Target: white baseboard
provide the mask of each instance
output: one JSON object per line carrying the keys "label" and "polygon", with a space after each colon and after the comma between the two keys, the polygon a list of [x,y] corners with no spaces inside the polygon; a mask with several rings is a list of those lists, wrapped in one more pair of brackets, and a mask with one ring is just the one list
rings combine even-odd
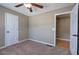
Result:
{"label": "white baseboard", "polygon": [[0,49],[6,48],[6,46],[2,46],[1,48],[0,46]]}
{"label": "white baseboard", "polygon": [[[18,41],[17,43],[13,44],[13,45],[24,42],[25,41],[26,41],[30,39],[26,39],[24,40]],[[5,45],[5,46],[0,47],[0,49],[2,49],[7,47],[9,47]],[[12,46],[11,44],[10,46]]]}
{"label": "white baseboard", "polygon": [[34,41],[40,43],[49,45],[54,47],[54,45],[52,44],[41,41],[33,39],[29,39],[29,40]]}
{"label": "white baseboard", "polygon": [[[25,39],[18,42],[19,43],[21,43],[27,41],[29,39]],[[16,43],[16,44],[17,44],[18,43]]]}
{"label": "white baseboard", "polygon": [[57,38],[56,39],[67,41],[71,41],[69,39]]}
{"label": "white baseboard", "polygon": [[[28,40],[34,41],[39,43],[42,43],[42,44],[47,44],[47,45],[54,46],[56,45],[50,44],[50,43],[47,43],[42,41],[36,40],[35,39],[25,39],[25,40],[20,41],[16,43],[15,44],[21,43]],[[5,45],[5,46],[0,47],[0,49],[2,49],[8,47],[8,46]],[[14,44],[13,44],[14,45]],[[11,45],[10,45],[11,46]]]}

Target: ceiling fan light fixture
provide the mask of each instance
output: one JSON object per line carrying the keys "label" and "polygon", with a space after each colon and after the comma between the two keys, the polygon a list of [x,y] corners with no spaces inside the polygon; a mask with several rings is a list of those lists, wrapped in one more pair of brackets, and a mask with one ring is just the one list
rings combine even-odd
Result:
{"label": "ceiling fan light fixture", "polygon": [[23,6],[27,8],[27,10],[28,8],[30,12],[32,12],[32,8],[33,6],[36,7],[41,8],[42,10],[43,6],[35,3],[22,3],[17,5],[14,7],[19,7]]}
{"label": "ceiling fan light fixture", "polygon": [[25,7],[30,8],[33,6],[29,3],[30,4],[24,4]]}

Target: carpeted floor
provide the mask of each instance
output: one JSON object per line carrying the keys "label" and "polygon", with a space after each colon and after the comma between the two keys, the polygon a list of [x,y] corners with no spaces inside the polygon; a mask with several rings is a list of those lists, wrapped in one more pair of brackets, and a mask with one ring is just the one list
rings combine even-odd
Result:
{"label": "carpeted floor", "polygon": [[68,49],[64,49],[55,47],[51,47],[43,44],[32,41],[28,40],[29,41],[26,41],[22,43],[16,44],[3,49],[0,49],[0,55],[70,55],[70,54]]}

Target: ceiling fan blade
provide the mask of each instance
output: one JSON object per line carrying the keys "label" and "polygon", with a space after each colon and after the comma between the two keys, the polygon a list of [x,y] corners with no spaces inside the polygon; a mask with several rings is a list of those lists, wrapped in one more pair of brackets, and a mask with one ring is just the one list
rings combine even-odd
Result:
{"label": "ceiling fan blade", "polygon": [[29,8],[30,12],[34,11],[32,9],[32,8]]}
{"label": "ceiling fan blade", "polygon": [[33,7],[34,6],[39,8],[43,8],[43,6],[41,5],[39,5],[35,3],[31,3]]}
{"label": "ceiling fan blade", "polygon": [[19,4],[14,7],[19,7],[23,5],[23,3]]}

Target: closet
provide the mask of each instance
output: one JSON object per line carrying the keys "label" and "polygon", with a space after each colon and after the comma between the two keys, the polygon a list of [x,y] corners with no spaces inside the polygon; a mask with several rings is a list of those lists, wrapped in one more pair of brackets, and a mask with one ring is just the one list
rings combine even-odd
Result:
{"label": "closet", "polygon": [[57,47],[62,48],[69,48],[70,38],[70,14],[63,14],[61,15],[57,15],[56,18],[56,43]]}

